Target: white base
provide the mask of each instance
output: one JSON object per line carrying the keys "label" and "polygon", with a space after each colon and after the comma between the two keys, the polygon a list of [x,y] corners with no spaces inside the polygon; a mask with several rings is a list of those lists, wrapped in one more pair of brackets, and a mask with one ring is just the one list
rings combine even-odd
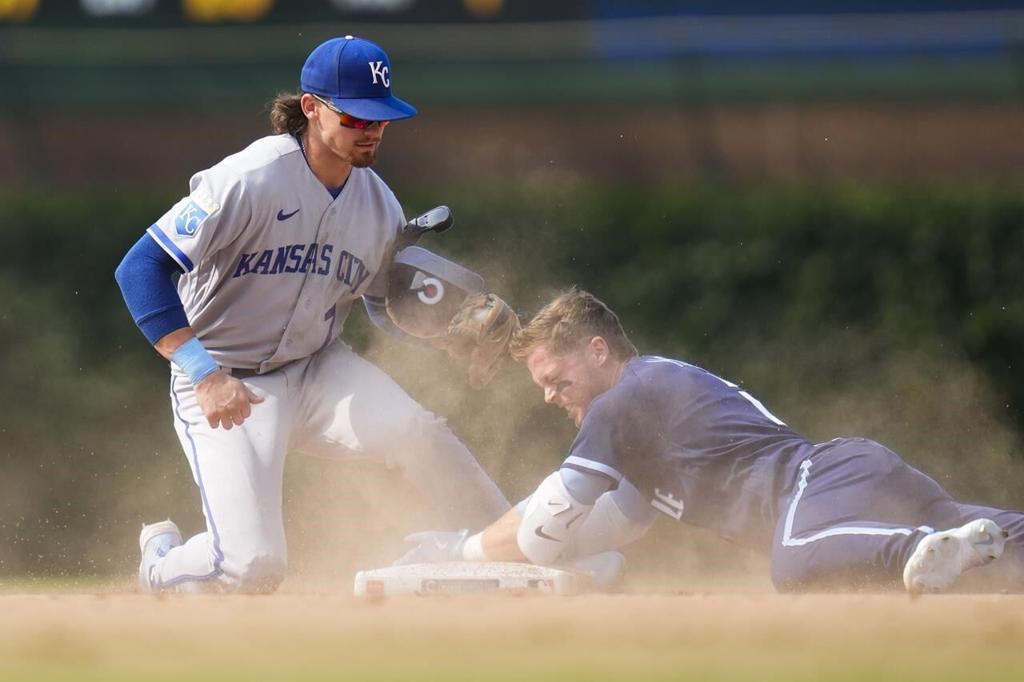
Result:
{"label": "white base", "polygon": [[355,575],[354,594],[358,596],[381,597],[386,596],[456,594],[491,592],[525,592],[560,595],[571,595],[586,591],[590,586],[591,578],[583,573],[522,563],[502,562],[447,562],[396,566],[360,571]]}

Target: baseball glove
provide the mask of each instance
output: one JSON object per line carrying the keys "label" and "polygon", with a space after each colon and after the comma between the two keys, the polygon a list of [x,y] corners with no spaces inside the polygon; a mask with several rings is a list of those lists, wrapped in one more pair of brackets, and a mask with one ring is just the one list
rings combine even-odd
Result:
{"label": "baseball glove", "polygon": [[468,297],[450,321],[445,339],[445,348],[452,357],[469,359],[469,384],[478,389],[486,385],[496,373],[500,362],[507,350],[512,336],[520,327],[518,317],[506,302],[495,294],[483,293]]}

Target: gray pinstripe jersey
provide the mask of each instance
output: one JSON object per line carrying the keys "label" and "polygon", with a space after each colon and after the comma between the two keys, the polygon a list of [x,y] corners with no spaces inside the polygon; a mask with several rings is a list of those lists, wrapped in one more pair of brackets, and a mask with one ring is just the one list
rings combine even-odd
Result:
{"label": "gray pinstripe jersey", "polygon": [[311,171],[296,140],[287,134],[263,138],[190,179],[190,191],[148,230],[184,271],[177,288],[188,318],[198,338],[218,363],[228,367],[258,368],[262,373],[313,353],[338,336],[354,299],[366,294],[384,297],[389,250],[405,221],[397,199],[383,181],[369,168],[354,168],[344,188],[335,200]]}

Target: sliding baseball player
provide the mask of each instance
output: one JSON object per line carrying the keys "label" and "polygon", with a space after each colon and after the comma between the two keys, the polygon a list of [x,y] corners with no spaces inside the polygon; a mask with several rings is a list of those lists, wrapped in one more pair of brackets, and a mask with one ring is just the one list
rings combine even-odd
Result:
{"label": "sliding baseball player", "polygon": [[901,583],[912,593],[947,590],[966,571],[1010,553],[1002,562],[1009,588],[1024,588],[1024,513],[956,502],[933,479],[911,467],[882,445],[862,438],[841,438],[815,444],[794,431],[745,390],[689,363],[656,356],[639,356],[612,310],[587,292],[572,289],[545,306],[513,339],[511,354],[524,363],[547,402],[564,409],[580,430],[560,468],[543,481],[531,496],[481,533],[424,532],[412,537],[416,545],[399,563],[412,563],[461,559],[557,563],[567,557],[621,547],[640,536],[657,516],[709,529],[727,539],[771,555],[773,584],[782,592],[832,586]]}

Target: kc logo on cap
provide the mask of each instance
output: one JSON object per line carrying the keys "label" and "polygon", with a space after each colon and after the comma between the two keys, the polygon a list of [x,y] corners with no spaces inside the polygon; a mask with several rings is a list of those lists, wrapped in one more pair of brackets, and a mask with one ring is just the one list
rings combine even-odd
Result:
{"label": "kc logo on cap", "polygon": [[388,56],[380,46],[368,40],[352,36],[345,36],[328,40],[315,48],[308,57],[302,69],[300,83],[303,91],[328,99],[340,110],[359,118],[374,121],[397,120],[411,117],[416,114],[416,109],[392,94],[391,89],[393,74]]}
{"label": "kc logo on cap", "polygon": [[389,67],[382,61],[371,62],[369,64],[373,80],[373,84],[376,84],[379,75],[382,84],[386,87],[390,87],[390,81],[388,77]]}

